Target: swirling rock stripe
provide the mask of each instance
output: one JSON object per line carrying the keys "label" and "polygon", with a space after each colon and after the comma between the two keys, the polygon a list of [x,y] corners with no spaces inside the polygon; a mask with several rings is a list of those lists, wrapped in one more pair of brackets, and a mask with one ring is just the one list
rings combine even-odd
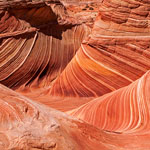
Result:
{"label": "swirling rock stripe", "polygon": [[50,7],[46,6],[41,8],[20,9],[16,10],[4,11],[2,12],[0,33],[1,40],[0,51],[0,82],[5,85],[12,88],[16,89],[21,86],[23,88],[32,83],[35,87],[40,86],[49,86],[51,83],[62,71],[75,54],[79,47],[84,37],[90,32],[89,28],[83,25],[60,25],[56,23],[57,19],[54,13]]}
{"label": "swirling rock stripe", "polygon": [[149,106],[150,104],[149,99],[150,101],[150,96],[149,91],[150,87],[149,83],[150,79],[150,73],[149,71],[138,80],[134,82],[130,85],[113,92],[105,95],[90,102],[70,112],[70,114],[87,122],[101,129],[111,131],[127,133],[144,134],[149,134],[150,130],[149,124],[150,116]]}
{"label": "swirling rock stripe", "polygon": [[107,93],[128,85],[134,81],[142,76],[146,71],[150,69],[150,54],[149,50],[150,45],[149,43],[150,39],[149,34],[149,27],[147,23],[149,18],[149,6],[148,2],[123,0],[119,1],[113,0],[105,0],[101,3],[99,14],[96,20],[91,34],[87,40],[82,44],[78,52],[71,61],[65,69],[61,76],[56,80],[51,89],[50,94],[54,96],[66,96],[85,97],[100,96]]}
{"label": "swirling rock stripe", "polygon": [[[75,56],[65,69],[64,71],[52,86],[51,93],[52,95],[65,96],[79,96],[83,97],[96,96],[100,96],[109,92],[113,91],[129,84],[137,79],[143,75],[146,71],[150,69],[150,65],[149,49],[142,49],[137,45],[141,43],[141,40],[136,40],[136,42],[132,39],[127,41],[123,40],[110,39],[106,38],[101,38],[100,43],[96,42],[96,46],[92,45],[82,44],[81,47]],[[149,39],[144,42],[148,43]],[[105,45],[104,47],[104,43],[106,43]]]}
{"label": "swirling rock stripe", "polygon": [[[72,118],[63,113],[49,108],[41,104],[35,102],[13,91],[2,85],[0,85],[0,142],[3,144],[0,144],[0,148],[4,150],[13,149],[19,150],[20,149],[29,149],[33,150],[37,149],[50,150],[48,149],[63,150],[69,150],[73,148],[80,150],[94,150],[101,149],[106,150],[110,149],[115,150],[116,148],[123,149],[127,142],[130,148],[130,141],[136,138],[136,136],[128,136],[128,141],[127,139],[125,143],[126,136],[119,136],[115,134],[106,133],[83,122]],[[143,141],[143,147],[147,146]],[[136,144],[136,148],[140,145]]]}

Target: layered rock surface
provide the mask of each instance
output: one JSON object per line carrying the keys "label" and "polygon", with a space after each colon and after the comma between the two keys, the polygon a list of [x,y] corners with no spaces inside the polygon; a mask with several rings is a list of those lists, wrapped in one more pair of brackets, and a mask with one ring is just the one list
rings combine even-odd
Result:
{"label": "layered rock surface", "polygon": [[149,138],[150,138],[149,134],[145,135],[127,134],[123,134],[112,132],[103,131],[96,128],[88,124],[73,118],[69,117],[65,114],[49,108],[39,103],[34,102],[31,100],[13,91],[2,85],[0,85],[0,131],[0,149],[7,150],[73,150],[71,149],[78,150],[116,150],[116,149],[120,150],[124,150],[131,149],[135,150],[139,149],[140,150],[147,149],[150,147]]}
{"label": "layered rock surface", "polygon": [[[70,150],[74,149],[79,150],[96,150],[97,148],[101,149],[107,149],[107,145],[104,145],[110,141],[112,137],[112,144],[113,142],[113,136],[108,134],[80,121],[73,119],[62,113],[41,105],[43,104],[36,103],[25,97],[9,89],[2,85],[0,85],[0,127],[0,149],[7,150]],[[103,139],[104,138],[108,138],[107,140]]]}
{"label": "layered rock surface", "polygon": [[68,65],[60,76],[52,86],[50,94],[57,96],[89,97],[96,96],[100,96],[125,86],[128,85],[142,76],[146,71],[150,69],[150,48],[149,26],[148,22],[149,18],[149,4],[146,2],[121,0],[123,1],[108,0],[110,1],[103,1],[100,7],[100,11],[88,40],[87,40],[82,43],[80,48],[72,60]]}
{"label": "layered rock surface", "polygon": [[[23,1],[4,1],[0,3],[1,9],[1,18],[0,39],[1,43],[0,48],[1,49],[0,56],[0,83],[1,83],[35,100],[64,111],[77,107],[83,104],[91,99],[85,99],[81,100],[77,99],[71,99],[72,103],[68,103],[69,99],[65,100],[56,98],[51,97],[49,91],[52,85],[55,80],[61,73],[73,57],[77,51],[80,46],[83,39],[86,38],[91,31],[91,26],[87,25],[88,23],[87,18],[91,16],[90,12],[84,17],[80,13],[81,11],[75,17],[76,12],[70,13],[69,9],[70,5],[64,5],[59,1],[48,0],[46,1]],[[65,107],[61,107],[62,100],[63,100]],[[93,20],[88,22],[93,25]],[[77,2],[74,6],[77,7]],[[93,11],[94,15],[96,10]],[[85,6],[87,4],[82,4]]]}
{"label": "layered rock surface", "polygon": [[[30,87],[41,87],[50,86],[51,81],[55,80],[75,54],[79,47],[84,37],[88,35],[90,31],[90,29],[79,21],[77,21],[71,17],[69,17],[64,6],[58,1],[32,1],[34,2],[12,1],[13,2],[8,1],[7,3],[2,3],[1,9],[0,40],[1,43],[0,48],[0,82],[5,85],[14,89]],[[7,10],[4,8],[7,7]]]}
{"label": "layered rock surface", "polygon": [[74,116],[83,120],[101,129],[111,131],[125,133],[147,134],[149,134],[150,130],[149,126],[150,122],[150,113],[149,109],[150,105],[150,92],[149,94],[150,86],[150,71],[149,71],[138,80],[134,82],[130,85],[113,92],[105,95],[90,102],[71,112],[69,113]]}
{"label": "layered rock surface", "polygon": [[[65,150],[124,150],[149,150],[150,146],[149,141],[150,137],[149,128],[149,99],[150,101],[149,88],[150,72],[147,72],[150,68],[149,8],[149,2],[138,0],[105,0],[101,1],[67,0],[16,0],[10,1],[0,1],[0,83],[7,86],[0,85],[0,149],[37,150],[41,149],[48,150],[52,149]],[[52,109],[33,101],[27,97],[39,102],[62,111],[66,111],[71,110],[67,113],[78,119],[69,117],[63,113]],[[8,87],[27,96],[23,96],[7,88]]]}

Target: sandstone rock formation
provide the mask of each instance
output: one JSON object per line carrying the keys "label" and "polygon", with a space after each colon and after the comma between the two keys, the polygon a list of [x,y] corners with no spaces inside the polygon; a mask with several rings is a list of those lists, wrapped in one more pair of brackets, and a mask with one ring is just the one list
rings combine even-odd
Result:
{"label": "sandstone rock formation", "polygon": [[150,55],[149,50],[150,44],[148,19],[149,15],[149,8],[147,2],[124,0],[119,1],[113,0],[104,0],[100,7],[100,11],[91,34],[87,40],[82,43],[80,48],[72,60],[68,65],[60,76],[52,86],[51,90],[51,94],[57,96],[73,96],[78,97],[100,96],[107,93],[128,85],[134,81],[142,76],[146,71],[150,69]]}
{"label": "sandstone rock formation", "polygon": [[138,150],[149,149],[150,145],[149,140],[150,137],[147,131],[147,135],[127,134],[123,134],[112,132],[103,131],[96,128],[76,119],[69,117],[65,114],[49,108],[39,103],[34,102],[31,100],[13,91],[2,85],[0,85],[0,131],[0,149],[5,150],[74,150],[117,150],[128,150],[126,149]]}
{"label": "sandstone rock formation", "polygon": [[102,137],[111,139],[112,137],[102,131],[98,130],[87,124],[76,120],[69,117],[62,113],[36,103],[25,97],[9,89],[2,85],[0,85],[0,149],[3,150],[73,150],[71,149],[80,150],[96,150],[97,148],[106,150],[107,148],[104,144],[110,141],[106,140],[103,140]]}
{"label": "sandstone rock formation", "polygon": [[[1,44],[0,45],[1,52],[0,53],[0,83],[20,92],[34,100],[39,101],[43,103],[58,109],[65,111],[79,106],[92,99],[86,99],[88,98],[82,100],[76,99],[75,100],[71,99],[72,103],[68,103],[68,99],[63,100],[65,103],[63,109],[61,106],[62,100],[51,96],[49,92],[51,86],[55,80],[61,73],[73,57],[77,51],[80,46],[83,39],[87,37],[91,30],[95,15],[91,21],[86,18],[91,18],[90,12],[82,17],[83,15],[81,9],[78,15],[75,11],[71,13],[71,6],[66,4],[64,8],[63,4],[59,0],[55,1],[51,0],[43,1],[6,1],[0,2],[1,16],[0,40]],[[93,7],[98,7],[95,3]],[[77,2],[74,6],[77,7]],[[95,14],[96,10],[92,13]],[[83,6],[87,6],[84,3]]]}
{"label": "sandstone rock formation", "polygon": [[[149,104],[150,96],[149,92],[150,72],[150,40],[149,13],[150,9],[148,0],[132,0],[60,0],[0,0],[0,109],[0,150],[104,150],[150,150],[150,120]],[[51,108],[57,109],[67,113],[60,112]]]}
{"label": "sandstone rock formation", "polygon": [[126,87],[122,88],[118,90],[105,95],[90,102],[71,112],[70,113],[70,114],[87,122],[101,129],[111,131],[125,133],[147,134],[149,134],[150,130],[150,109],[149,111],[150,103],[150,91],[149,93],[150,87],[150,71],[149,71],[138,80],[134,82],[130,85]]}
{"label": "sandstone rock formation", "polygon": [[88,0],[84,1],[71,0],[67,1],[69,0],[65,1],[67,0],[63,1],[65,0],[62,1],[66,8],[68,13],[72,16],[78,20],[82,20],[82,22],[83,22],[88,26],[92,28],[96,17],[98,13],[100,5],[101,5],[101,0],[97,1],[96,0],[92,1]]}
{"label": "sandstone rock formation", "polygon": [[14,89],[18,89],[19,88],[23,89],[27,86],[40,87],[50,86],[51,82],[59,75],[68,63],[72,58],[78,49],[83,39],[90,31],[90,29],[79,21],[77,21],[71,17],[68,16],[65,7],[58,1],[52,1],[50,0],[46,2],[42,1],[36,2],[38,1],[29,2],[19,1],[13,2],[9,1],[6,3],[0,3],[1,7],[1,11],[0,38],[1,45],[0,46],[0,82],[5,85]]}

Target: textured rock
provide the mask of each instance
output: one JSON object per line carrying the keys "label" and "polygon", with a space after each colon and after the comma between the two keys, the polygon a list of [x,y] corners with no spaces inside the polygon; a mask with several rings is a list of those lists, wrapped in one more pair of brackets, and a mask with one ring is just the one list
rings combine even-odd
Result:
{"label": "textured rock", "polygon": [[150,132],[149,123],[150,125],[150,113],[149,109],[150,105],[150,91],[149,93],[150,85],[150,71],[149,71],[138,80],[134,82],[130,85],[126,87],[120,89],[111,93],[107,94],[88,103],[75,110],[73,110],[70,114],[87,122],[101,129],[111,131],[125,133],[145,134],[149,134]]}
{"label": "textured rock", "polygon": [[[6,0],[0,1],[0,106],[0,149],[5,150],[69,150],[150,150],[150,131],[149,126],[150,122],[149,103],[150,98],[149,89],[150,72],[146,72],[150,69],[150,65],[149,10],[149,1],[133,0],[105,0],[101,1],[69,0]],[[57,109],[65,111],[77,119],[73,119],[65,114],[33,101],[27,97]],[[26,97],[11,90],[8,87],[25,95]]]}
{"label": "textured rock", "polygon": [[[116,150],[116,148],[119,150],[125,149],[126,147],[133,147],[134,150],[137,146],[141,146],[137,142],[137,137],[129,135],[127,140],[125,141],[127,135],[119,135],[115,133],[108,133],[97,129],[81,121],[69,117],[63,113],[57,111],[49,108],[38,103],[34,102],[27,98],[9,89],[2,85],[0,85],[0,129],[0,149],[5,150],[74,150],[95,150],[99,149],[108,150]],[[143,145],[143,149],[150,144],[146,145],[147,139],[144,137],[141,138],[144,139]],[[136,144],[132,146],[131,141]]]}
{"label": "textured rock", "polygon": [[[51,109],[31,101],[25,97],[20,95],[1,85],[0,86],[0,126],[0,148],[4,150],[4,149],[25,150],[31,150],[40,149],[45,150],[56,149],[60,150],[83,149],[95,149],[95,143],[94,138],[97,142],[96,143],[101,147],[103,147],[101,143],[97,139],[93,137],[93,140],[87,139],[95,134],[91,133],[94,132],[100,136],[105,133],[101,132],[86,124],[70,118],[64,114]],[[86,139],[86,142],[85,142],[81,141]],[[86,143],[90,140],[91,143]]]}
{"label": "textured rock", "polygon": [[147,135],[125,134],[121,134],[119,133],[102,131],[83,122],[73,118],[69,117],[65,114],[49,108],[39,103],[34,102],[31,100],[9,89],[2,85],[0,85],[0,131],[0,149],[5,150],[74,150],[117,150],[128,150],[126,149],[138,150],[149,149],[150,145],[149,141],[150,137],[147,131]]}
{"label": "textured rock", "polygon": [[[50,86],[51,82],[59,75],[68,63],[72,58],[78,49],[84,37],[89,34],[90,30],[86,25],[82,24],[71,17],[69,17],[64,6],[58,1],[47,1],[49,2],[37,1],[28,2],[20,1],[9,1],[6,3],[2,3],[2,9],[0,13],[1,14],[0,35],[0,43],[1,41],[0,50],[0,82],[5,85],[14,89],[20,88],[21,90],[27,87],[41,87]],[[7,5],[7,11],[5,8]]]}
{"label": "textured rock", "polygon": [[100,4],[101,6],[101,2],[100,0],[98,1],[93,0],[95,1],[85,1],[87,2],[82,1],[78,2],[79,1],[63,1],[63,3],[65,6],[70,16],[74,16],[77,20],[82,20],[82,22],[83,22],[87,25],[92,28],[96,17],[98,14]]}
{"label": "textured rock", "polygon": [[150,69],[150,55],[149,51],[150,43],[148,19],[149,17],[149,5],[145,2],[137,1],[121,0],[123,1],[109,0],[110,1],[104,0],[100,7],[100,12],[95,22],[94,27],[92,30],[92,34],[89,37],[89,39],[83,42],[79,50],[60,76],[55,82],[52,86],[51,90],[51,94],[55,96],[73,96],[78,97],[100,96],[130,84],[131,83],[142,76],[144,73]]}

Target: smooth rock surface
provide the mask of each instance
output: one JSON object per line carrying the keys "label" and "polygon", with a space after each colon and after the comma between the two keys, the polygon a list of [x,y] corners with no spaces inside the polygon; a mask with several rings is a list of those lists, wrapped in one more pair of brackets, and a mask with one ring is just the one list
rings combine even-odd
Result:
{"label": "smooth rock surface", "polygon": [[92,32],[86,40],[82,43],[80,48],[76,54],[57,80],[53,84],[50,92],[52,96],[83,97],[93,97],[100,96],[105,94],[116,90],[120,88],[128,85],[139,78],[147,71],[150,69],[150,41],[149,30],[150,28],[148,23],[149,15],[149,3],[145,2],[138,1],[122,0],[118,1],[114,0],[104,0],[99,9],[99,14],[96,19]]}
{"label": "smooth rock surface", "polygon": [[[89,0],[0,0],[0,109],[0,150],[104,150],[150,150],[150,111],[149,113],[150,89],[150,33],[149,18],[150,4],[148,0]],[[57,109],[67,113],[60,112],[51,108]]]}
{"label": "smooth rock surface", "polygon": [[[31,100],[13,91],[2,85],[0,85],[0,145],[0,149],[3,150],[99,150],[116,150],[116,148],[120,150],[128,143],[130,146],[130,142],[133,138],[135,140],[136,136],[131,137],[129,134],[129,138],[125,143],[124,140],[127,137],[124,135],[119,136],[115,133],[108,133],[104,131],[99,130],[81,121],[72,118],[63,113],[47,107],[39,103],[34,102]],[[117,142],[120,141],[120,143]]]}
{"label": "smooth rock surface", "polygon": [[[33,3],[29,2],[20,2],[20,6],[18,1],[13,3],[9,1],[8,6],[4,3],[1,3],[5,6],[0,13],[1,17],[0,32],[0,43],[1,41],[0,50],[0,83],[14,89],[26,90],[30,90],[30,87],[37,88],[50,86],[52,81],[54,81],[57,77],[63,70],[75,54],[79,47],[82,41],[89,33],[91,29],[85,25],[71,17],[69,17],[65,8],[59,1],[55,2],[56,1],[43,2],[39,1],[39,2],[34,1]],[[5,10],[6,5],[8,9]],[[28,6],[32,6],[31,8]]]}
{"label": "smooth rock surface", "polygon": [[150,91],[149,93],[150,87],[150,71],[149,71],[139,79],[128,86],[100,97],[84,105],[77,109],[70,112],[71,115],[81,119],[101,129],[109,131],[124,133],[133,133],[141,135],[150,133],[150,126],[149,128],[150,120],[150,109],[149,111],[150,103]]}

